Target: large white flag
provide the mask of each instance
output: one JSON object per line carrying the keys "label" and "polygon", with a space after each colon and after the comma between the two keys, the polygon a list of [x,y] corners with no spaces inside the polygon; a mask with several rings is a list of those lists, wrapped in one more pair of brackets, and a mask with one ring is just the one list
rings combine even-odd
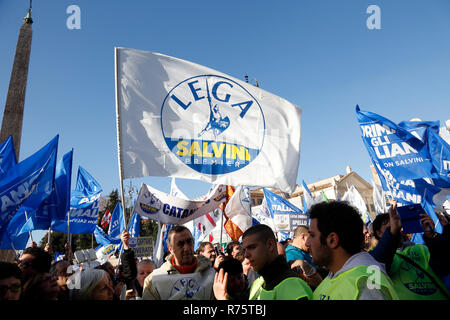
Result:
{"label": "large white flag", "polygon": [[263,186],[279,188],[287,192],[294,192],[300,156],[301,109],[284,99],[252,85],[215,70],[187,61],[157,53],[125,48],[116,48],[116,89],[119,156],[123,179],[148,176],[168,176],[197,179],[216,184],[233,185]]}
{"label": "large white flag", "polygon": [[367,207],[362,197],[355,187],[352,185],[345,193],[342,198],[341,201],[346,201],[357,209],[363,221],[366,223],[370,221],[370,217],[368,213]]}

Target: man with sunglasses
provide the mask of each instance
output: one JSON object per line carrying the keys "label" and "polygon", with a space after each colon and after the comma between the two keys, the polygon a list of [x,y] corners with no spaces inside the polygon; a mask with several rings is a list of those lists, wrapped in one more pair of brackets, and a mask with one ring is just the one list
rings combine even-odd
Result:
{"label": "man with sunglasses", "polygon": [[35,275],[39,273],[49,273],[50,271],[52,259],[51,255],[43,249],[39,247],[27,247],[23,252],[18,262],[18,265],[22,272],[22,284]]}
{"label": "man with sunglasses", "polygon": [[21,282],[22,273],[19,267],[14,263],[4,262],[0,262],[0,300],[19,300],[22,287]]}
{"label": "man with sunglasses", "polygon": [[194,240],[189,229],[183,226],[176,226],[169,231],[167,244],[170,254],[166,257],[166,261],[160,268],[156,269],[145,279],[142,297],[143,300],[177,300],[186,299],[209,300],[214,299],[213,289],[212,289],[215,273],[209,260],[203,256],[194,254]]}

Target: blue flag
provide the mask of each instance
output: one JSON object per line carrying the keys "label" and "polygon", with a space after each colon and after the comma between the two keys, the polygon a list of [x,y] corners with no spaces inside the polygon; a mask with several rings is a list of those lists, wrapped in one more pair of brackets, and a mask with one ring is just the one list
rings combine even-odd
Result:
{"label": "blue flag", "polygon": [[275,214],[284,213],[294,213],[299,214],[297,213],[303,214],[302,210],[297,207],[291,203],[287,200],[276,194],[270,191],[265,188],[263,188],[264,193],[267,203],[269,210],[270,211],[272,216]]}
{"label": "blue flag", "polygon": [[428,178],[436,178],[437,176],[432,163],[430,154],[427,145],[414,135],[407,130],[397,125],[391,121],[381,116],[371,112],[365,111],[361,111],[356,105],[356,113],[361,129],[363,141],[373,162],[381,168],[388,169],[396,179],[401,180]]}
{"label": "blue flag", "polygon": [[0,249],[4,249],[23,250],[26,248],[29,238],[29,233],[20,233],[21,228],[25,224],[27,219],[24,211],[20,213],[16,213],[13,217],[9,223],[7,228],[0,242]]}
{"label": "blue flag", "polygon": [[26,211],[29,219],[20,231],[21,233],[36,230],[45,230],[50,228],[51,224],[65,219],[70,206],[70,196],[71,178],[72,160],[73,150],[64,155],[62,159],[58,162],[56,166],[54,187],[50,196],[43,201],[37,209],[32,208],[25,203],[21,208],[20,211]]}
{"label": "blue flag", "polygon": [[0,211],[0,239],[2,239],[10,221],[24,203],[31,208],[37,208],[51,193],[53,188],[56,163],[56,156],[59,136],[57,136],[37,152],[13,167],[9,169],[7,173],[0,178],[0,200],[1,204]]}
{"label": "blue flag", "polygon": [[[97,223],[97,219],[99,208],[99,199],[101,195],[102,189],[99,183],[83,168],[79,165],[76,187],[72,192],[70,203],[70,233],[79,234],[90,234],[94,232]],[[59,224],[55,223],[52,227],[52,230],[67,233],[68,231],[67,220],[59,222]]]}
{"label": "blue flag", "polygon": [[[127,230],[130,236],[130,238],[138,238],[140,235],[140,226],[141,218],[138,214],[134,212],[131,217],[128,226]],[[117,249],[120,253],[123,245],[121,241]]]}
{"label": "blue flag", "polygon": [[[357,105],[356,109],[357,117],[360,123],[363,139],[382,184],[383,190],[401,205],[416,204],[420,203],[427,213],[435,223],[437,232],[442,232],[442,226],[439,221],[434,210],[433,196],[442,190],[437,186],[429,183],[423,178],[431,178],[442,185],[446,183],[443,157],[446,153],[445,148],[446,142],[439,137],[439,122],[433,121],[422,121],[418,122],[410,121],[401,122],[398,126],[389,120],[375,114],[360,110]],[[423,243],[422,234],[414,234],[413,242]],[[441,164],[441,170],[437,169]]]}
{"label": "blue flag", "polygon": [[121,243],[121,239],[112,237],[104,232],[102,228],[97,225],[96,224],[94,231],[94,237],[95,235],[96,242],[103,246],[107,246],[111,244],[117,245]]}
{"label": "blue flag", "polygon": [[308,226],[308,220],[307,215],[302,212],[303,211],[296,206],[280,196],[270,191],[265,188],[263,188],[266,203],[271,216],[273,216],[275,225],[277,231],[282,232],[290,232],[294,231],[296,227],[301,225]]}
{"label": "blue flag", "polygon": [[428,138],[428,144],[430,152],[433,165],[435,168],[438,176],[435,180],[433,178],[434,184],[443,188],[450,188],[450,145],[443,139],[439,135],[439,134],[432,130],[429,130],[427,138]]}
{"label": "blue flag", "polygon": [[16,165],[17,163],[14,147],[12,136],[11,135],[1,144],[0,145],[0,178],[9,171],[9,169]]}
{"label": "blue flag", "polygon": [[130,235],[130,237],[132,237],[136,238],[140,236],[141,216],[134,212],[131,217],[128,226],[128,231]]}
{"label": "blue flag", "polygon": [[123,211],[121,203],[121,201],[118,201],[112,213],[108,231],[108,235],[113,238],[120,237],[121,232],[125,229],[125,224]]}

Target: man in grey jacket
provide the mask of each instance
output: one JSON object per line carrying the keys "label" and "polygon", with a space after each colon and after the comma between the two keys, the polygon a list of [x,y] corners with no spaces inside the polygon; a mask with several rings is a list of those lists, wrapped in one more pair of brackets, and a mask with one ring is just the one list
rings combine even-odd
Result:
{"label": "man in grey jacket", "polygon": [[145,279],[142,297],[143,300],[184,300],[188,299],[201,300],[210,300],[214,299],[213,286],[215,271],[211,266],[210,261],[201,255],[194,255],[194,241],[191,233],[188,228],[181,226],[176,226],[169,231],[168,238],[168,248],[170,252],[162,266],[154,271]]}

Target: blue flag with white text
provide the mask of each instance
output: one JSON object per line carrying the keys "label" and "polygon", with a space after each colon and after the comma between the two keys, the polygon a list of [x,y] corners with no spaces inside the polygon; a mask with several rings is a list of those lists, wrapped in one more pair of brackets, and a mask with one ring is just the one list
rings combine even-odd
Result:
{"label": "blue flag with white text", "polygon": [[437,176],[431,160],[431,157],[426,143],[422,142],[419,138],[408,131],[389,120],[377,114],[367,111],[360,110],[359,106],[356,106],[356,113],[361,129],[363,141],[373,162],[383,168],[389,170],[396,179],[401,180],[428,178],[436,178]]}
{"label": "blue flag with white text", "polygon": [[95,235],[96,242],[103,246],[107,246],[111,244],[117,245],[121,243],[121,239],[112,237],[104,232],[102,228],[97,225],[96,224],[94,231],[94,237]]}
{"label": "blue flag with white text", "polygon": [[[76,187],[72,192],[70,203],[70,233],[79,234],[90,234],[94,232],[97,223],[97,219],[99,208],[99,199],[101,195],[102,189],[100,185],[83,167],[79,166],[78,171]],[[52,230],[62,232],[68,232],[67,220],[66,220],[52,226]]]}
{"label": "blue flag with white text", "polygon": [[26,159],[9,169],[7,173],[0,178],[0,199],[1,203],[0,212],[0,238],[1,240],[12,218],[25,203],[32,208],[37,208],[51,193],[53,188],[56,163],[56,159],[59,136],[57,134],[48,144]]}
{"label": "blue flag with white text", "polygon": [[304,226],[308,226],[308,219],[307,215],[302,212],[302,210],[287,200],[276,194],[270,191],[265,188],[263,188],[265,198],[270,215],[273,216],[273,220],[275,228],[278,232],[293,232],[295,228],[301,225]]}
{"label": "blue flag with white text", "polygon": [[108,235],[113,238],[120,237],[121,232],[125,229],[125,224],[123,211],[121,203],[121,201],[118,201],[112,213],[108,231]]}
{"label": "blue flag with white text", "polygon": [[27,211],[28,220],[21,230],[21,233],[36,230],[45,230],[49,228],[53,222],[59,222],[66,219],[68,211],[70,207],[71,170],[72,166],[72,158],[73,150],[64,155],[62,159],[58,161],[56,166],[54,187],[50,196],[43,201],[38,208],[33,208],[28,206],[27,202],[21,207],[20,211]]}

